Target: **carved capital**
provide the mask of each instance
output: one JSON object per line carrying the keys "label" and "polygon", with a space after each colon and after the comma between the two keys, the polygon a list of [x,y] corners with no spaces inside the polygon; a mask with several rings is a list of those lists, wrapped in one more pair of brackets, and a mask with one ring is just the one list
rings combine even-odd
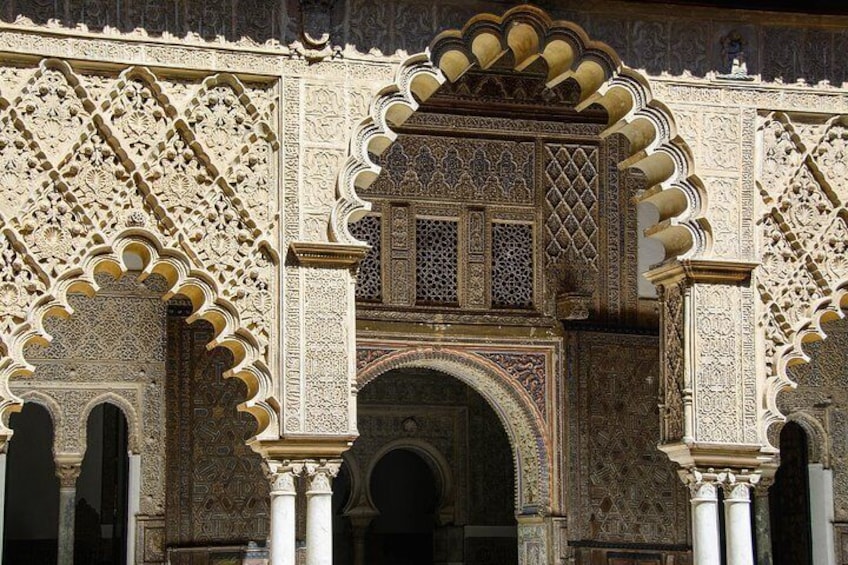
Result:
{"label": "carved capital", "polygon": [[307,461],[304,465],[305,475],[309,483],[307,495],[326,494],[332,494],[332,490],[331,483],[333,478],[337,476],[341,465],[341,460],[321,460],[317,461]]}
{"label": "carved capital", "polygon": [[742,502],[746,503],[750,501],[750,491],[756,487],[761,481],[761,475],[758,473],[749,473],[745,470],[738,473],[728,469],[721,472],[717,477],[721,483],[725,501],[727,503]]}
{"label": "carved capital", "polygon": [[297,491],[295,478],[303,474],[304,467],[303,463],[287,461],[268,461],[266,467],[266,475],[270,484],[270,493],[272,497],[286,495],[295,496]]}
{"label": "carved capital", "polygon": [[693,502],[706,502],[717,501],[720,482],[717,474],[711,469],[703,471],[693,468],[679,471],[680,478],[689,489],[690,493],[690,497]]}
{"label": "carved capital", "polygon": [[75,488],[77,479],[79,477],[81,470],[82,456],[77,454],[67,455],[64,454],[55,456],[55,473],[59,480],[61,489],[70,489]]}

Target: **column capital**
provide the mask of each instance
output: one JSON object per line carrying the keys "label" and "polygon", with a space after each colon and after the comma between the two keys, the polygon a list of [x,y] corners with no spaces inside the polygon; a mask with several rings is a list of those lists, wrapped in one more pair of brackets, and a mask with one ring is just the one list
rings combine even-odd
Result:
{"label": "column capital", "polygon": [[304,472],[310,484],[306,495],[317,494],[332,494],[331,481],[338,475],[342,461],[340,460],[312,460],[304,462]]}
{"label": "column capital", "polygon": [[60,482],[60,488],[65,489],[75,488],[77,480],[81,472],[81,467],[83,456],[79,454],[58,454],[54,456],[55,468],[55,473]]}
{"label": "column capital", "polygon": [[712,469],[702,471],[696,468],[690,468],[688,469],[682,469],[678,471],[679,476],[683,482],[689,489],[691,498],[693,502],[700,501],[713,501],[717,500],[719,486],[720,482],[717,473]]}
{"label": "column capital", "polygon": [[750,473],[744,470],[739,473],[729,469],[725,469],[719,475],[719,479],[722,485],[726,503],[737,502],[750,502],[750,491],[754,489],[762,480],[762,476],[759,472]]}
{"label": "column capital", "polygon": [[265,473],[270,485],[270,492],[271,496],[286,495],[294,496],[296,493],[296,477],[303,475],[304,465],[302,462],[294,462],[286,460],[282,461],[274,460],[266,460],[266,466]]}

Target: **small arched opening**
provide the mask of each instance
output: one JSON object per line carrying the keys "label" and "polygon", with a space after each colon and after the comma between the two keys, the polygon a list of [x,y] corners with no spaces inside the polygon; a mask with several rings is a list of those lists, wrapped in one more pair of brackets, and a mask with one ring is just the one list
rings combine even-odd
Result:
{"label": "small arched opening", "polygon": [[22,565],[36,563],[55,563],[57,548],[57,532],[59,513],[59,482],[56,476],[51,448],[53,444],[53,424],[49,411],[37,402],[27,402],[19,413],[13,414],[10,419],[10,427],[15,433],[13,441],[9,442],[6,457],[4,531],[2,562],[8,565]]}
{"label": "small arched opening", "polygon": [[129,455],[128,429],[127,420],[120,407],[105,401],[95,406],[88,415],[86,426],[87,434],[85,453],[76,487],[74,534],[74,565],[96,565],[104,562],[119,565],[126,564],[126,546],[129,521],[128,510]]}

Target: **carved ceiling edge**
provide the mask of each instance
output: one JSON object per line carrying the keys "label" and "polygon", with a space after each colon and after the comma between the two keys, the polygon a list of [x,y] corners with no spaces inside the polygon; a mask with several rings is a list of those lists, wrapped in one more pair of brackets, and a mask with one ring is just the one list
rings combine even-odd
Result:
{"label": "carved ceiling edge", "polygon": [[671,110],[653,97],[647,79],[634,70],[624,67],[615,52],[607,45],[590,39],[586,32],[576,24],[553,20],[543,11],[527,4],[509,10],[502,16],[481,14],[474,17],[461,29],[444,31],[435,38],[427,52],[415,55],[401,63],[394,83],[384,88],[372,99],[367,117],[354,128],[346,161],[339,175],[338,185],[340,197],[331,214],[330,238],[341,243],[360,243],[350,233],[347,224],[370,209],[368,203],[357,197],[357,189],[368,188],[382,170],[370,155],[381,155],[396,138],[395,129],[418,109],[419,101],[424,101],[447,80],[454,82],[472,67],[487,69],[510,52],[515,62],[514,69],[520,73],[540,59],[548,65],[547,86],[552,87],[566,80],[574,80],[580,87],[579,112],[594,104],[601,104],[609,114],[609,125],[602,135],[623,134],[630,142],[631,155],[619,165],[623,168],[637,168],[645,174],[648,189],[639,198],[655,206],[660,213],[659,222],[645,232],[664,246],[666,258],[689,258],[707,253],[711,243],[709,221],[702,215],[705,187],[695,173],[691,149],[679,138]]}
{"label": "carved ceiling edge", "polygon": [[215,327],[216,335],[210,345],[225,347],[233,353],[235,363],[229,372],[243,381],[254,395],[240,404],[237,409],[251,414],[257,421],[257,435],[247,443],[278,437],[276,402],[272,395],[272,378],[255,337],[241,325],[238,308],[221,295],[212,276],[196,267],[186,254],[175,248],[166,248],[154,234],[140,229],[130,229],[116,236],[111,243],[89,247],[79,260],[51,280],[42,293],[32,298],[26,309],[25,319],[0,336],[7,349],[0,362],[0,438],[8,439],[13,433],[8,427],[8,416],[22,407],[22,399],[15,396],[7,386],[12,378],[32,376],[35,368],[25,359],[24,350],[28,344],[48,344],[52,338],[44,328],[44,319],[51,316],[69,317],[73,312],[68,295],[81,292],[92,297],[99,289],[94,275],[105,272],[118,279],[129,271],[122,258],[128,252],[141,258],[145,263],[140,280],[156,273],[166,280],[168,289],[163,296],[164,301],[180,293],[190,298],[194,311],[187,321],[203,319]]}

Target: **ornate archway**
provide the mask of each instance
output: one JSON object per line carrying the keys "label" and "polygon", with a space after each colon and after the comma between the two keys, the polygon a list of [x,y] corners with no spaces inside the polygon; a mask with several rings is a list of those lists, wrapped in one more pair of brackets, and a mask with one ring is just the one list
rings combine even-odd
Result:
{"label": "ornate archway", "polygon": [[482,396],[494,410],[506,431],[513,453],[516,480],[515,491],[515,507],[517,515],[547,515],[552,507],[551,492],[551,473],[552,457],[549,439],[533,402],[526,391],[513,384],[513,380],[492,362],[474,354],[448,348],[430,347],[412,347],[390,353],[364,366],[357,375],[357,387],[361,388],[381,375],[393,369],[408,368],[420,368],[437,370],[465,383]]}
{"label": "ornate archway", "polygon": [[401,124],[446,81],[454,82],[473,66],[485,69],[510,56],[513,68],[520,73],[532,67],[544,69],[547,75],[546,84],[552,87],[566,80],[574,80],[580,87],[579,111],[599,103],[609,115],[608,126],[602,135],[623,134],[630,141],[630,155],[619,165],[624,168],[634,167],[645,174],[647,188],[642,199],[654,205],[659,212],[659,222],[647,234],[664,245],[666,259],[692,257],[708,253],[711,243],[709,222],[703,217],[704,187],[695,174],[691,151],[678,135],[674,119],[666,106],[653,98],[647,80],[638,73],[624,66],[611,48],[600,42],[591,40],[585,31],[574,23],[552,20],[543,10],[526,5],[513,8],[501,16],[481,14],[474,17],[460,30],[445,31],[435,38],[426,52],[411,56],[400,65],[394,83],[380,90],[371,103],[368,116],[357,125],[351,137],[347,158],[338,180],[339,200],[332,211],[330,231],[331,239],[342,244],[361,244],[351,235],[347,223],[369,210],[368,203],[359,198],[356,191],[372,184],[382,170],[371,156],[382,154],[396,138],[395,128]]}
{"label": "ornate archway", "polygon": [[42,321],[48,316],[71,316],[69,293],[96,294],[95,273],[106,272],[118,278],[126,272],[125,255],[137,256],[142,261],[142,277],[157,273],[167,281],[166,299],[180,293],[193,303],[192,320],[203,319],[214,325],[216,337],[209,345],[231,349],[236,362],[230,373],[247,383],[248,399],[239,407],[258,419],[257,439],[278,438],[269,363],[272,354],[269,321],[274,319],[277,254],[265,238],[272,221],[263,192],[272,178],[262,172],[278,145],[273,133],[253,106],[238,78],[226,73],[209,76],[180,112],[168,99],[153,72],[143,67],[128,67],[105,92],[88,90],[68,62],[46,58],[16,91],[11,87],[0,105],[0,156],[6,172],[0,212],[0,250],[3,258],[0,276],[0,436],[9,437],[8,414],[22,403],[9,389],[9,379],[30,375],[33,369],[23,354],[26,345],[51,341]]}

